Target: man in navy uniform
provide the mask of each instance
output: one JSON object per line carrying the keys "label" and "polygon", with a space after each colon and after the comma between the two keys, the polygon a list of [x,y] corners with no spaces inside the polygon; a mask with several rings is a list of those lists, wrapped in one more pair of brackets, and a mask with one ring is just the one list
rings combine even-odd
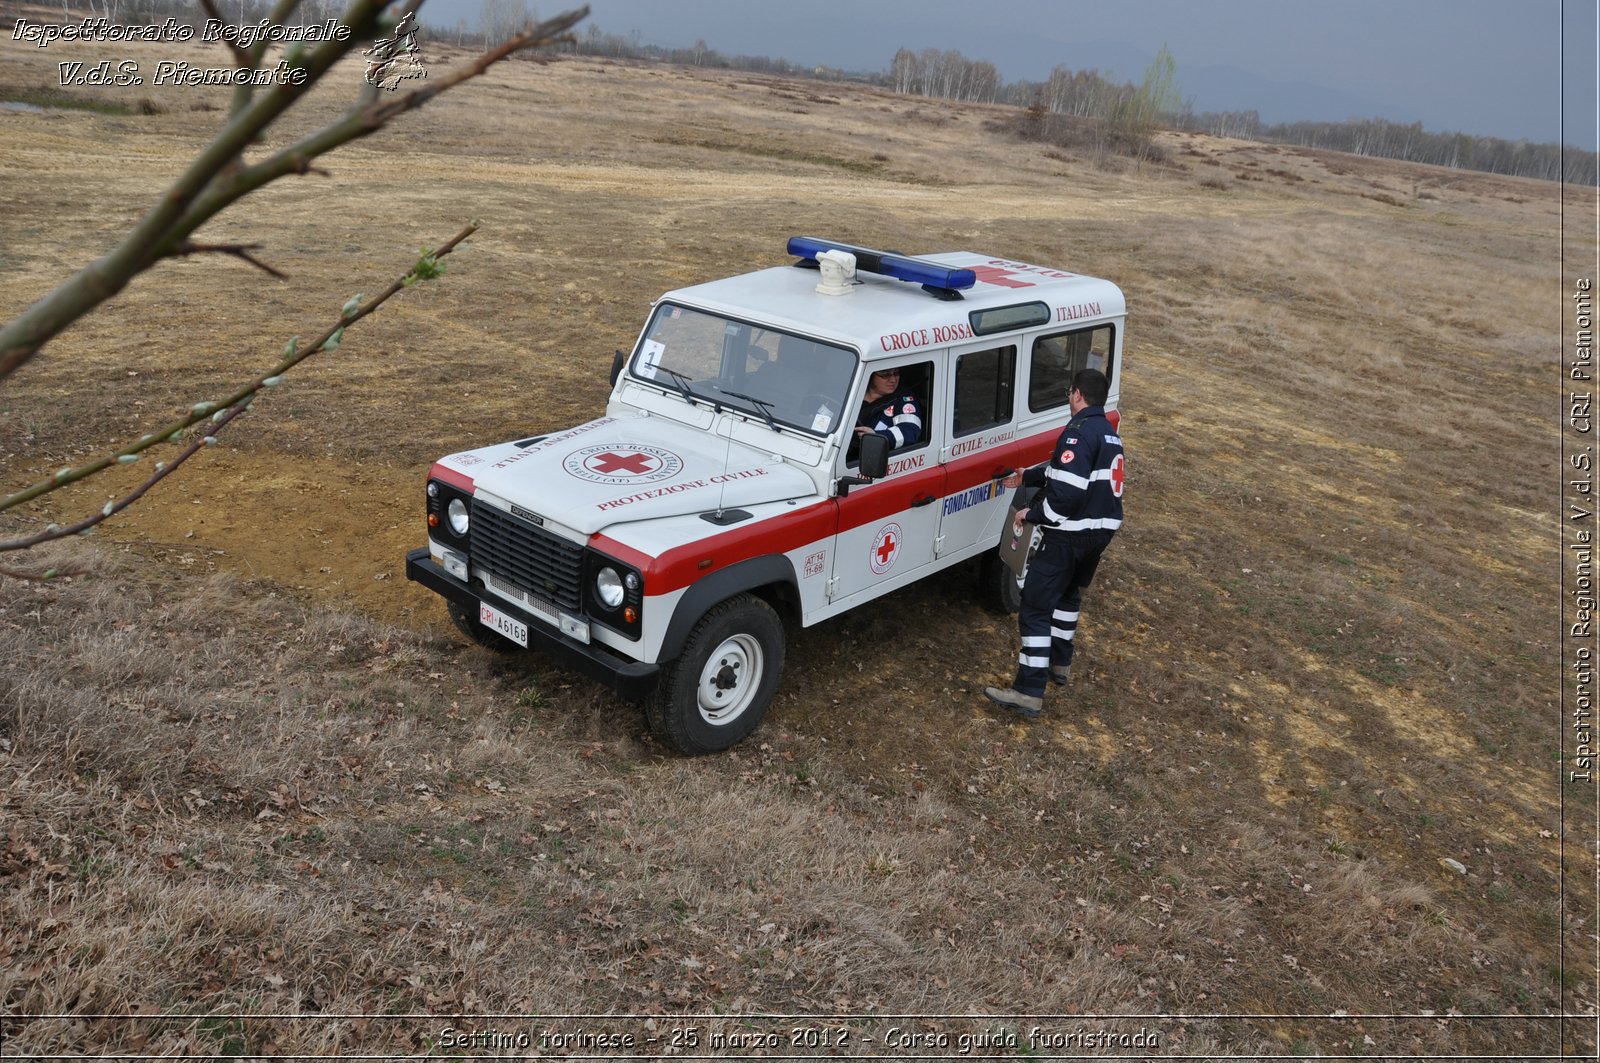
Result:
{"label": "man in navy uniform", "polygon": [[1063,685],[1068,681],[1082,590],[1090,584],[1101,555],[1122,522],[1125,459],[1121,439],[1103,411],[1110,385],[1104,373],[1086,368],[1074,374],[1068,395],[1072,417],[1060,435],[1048,463],[1005,478],[1003,487],[1045,487],[1033,505],[1016,518],[1039,524],[1043,530],[1042,543],[1029,562],[1018,618],[1021,646],[1016,677],[1011,688],[986,687],[986,697],[1028,719],[1039,717],[1047,681]]}

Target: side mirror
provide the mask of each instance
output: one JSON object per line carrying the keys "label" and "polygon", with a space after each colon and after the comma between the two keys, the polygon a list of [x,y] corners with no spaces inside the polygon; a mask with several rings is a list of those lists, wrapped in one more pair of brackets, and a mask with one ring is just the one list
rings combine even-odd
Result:
{"label": "side mirror", "polygon": [[610,385],[614,388],[626,362],[627,356],[625,352],[621,350],[616,350],[609,377]]}
{"label": "side mirror", "polygon": [[887,473],[890,440],[872,431],[860,437],[859,460],[859,476],[874,480],[883,478]]}
{"label": "side mirror", "polygon": [[841,497],[847,495],[851,487],[867,485],[887,474],[888,455],[890,448],[888,439],[875,433],[866,433],[859,438],[858,465],[858,475],[845,475],[836,482],[836,494]]}

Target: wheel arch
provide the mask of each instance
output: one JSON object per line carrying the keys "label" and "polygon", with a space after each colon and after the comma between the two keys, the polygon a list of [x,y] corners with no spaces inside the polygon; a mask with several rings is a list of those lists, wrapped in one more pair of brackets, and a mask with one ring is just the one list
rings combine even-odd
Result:
{"label": "wheel arch", "polygon": [[678,656],[698,620],[718,604],[742,592],[748,592],[765,601],[782,619],[791,620],[798,615],[799,594],[793,563],[784,555],[774,554],[748,559],[709,574],[691,586],[678,601],[664,636],[658,660],[666,660]]}

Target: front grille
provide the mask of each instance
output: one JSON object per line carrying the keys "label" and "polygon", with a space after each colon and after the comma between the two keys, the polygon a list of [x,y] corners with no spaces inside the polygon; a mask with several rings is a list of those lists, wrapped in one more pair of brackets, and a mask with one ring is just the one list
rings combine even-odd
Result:
{"label": "front grille", "polygon": [[575,613],[581,612],[581,580],[583,547],[475,499],[471,511],[469,551],[472,563],[525,591],[553,602],[562,608]]}

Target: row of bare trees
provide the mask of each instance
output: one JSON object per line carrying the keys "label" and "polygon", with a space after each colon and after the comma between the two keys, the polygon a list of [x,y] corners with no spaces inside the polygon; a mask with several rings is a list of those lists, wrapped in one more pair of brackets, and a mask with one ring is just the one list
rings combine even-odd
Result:
{"label": "row of bare trees", "polygon": [[896,52],[889,67],[887,86],[898,93],[976,102],[1009,103],[1024,107],[1038,105],[1050,114],[1081,118],[1106,118],[1132,98],[1139,88],[1129,83],[1117,83],[1104,73],[1057,66],[1045,82],[1027,81],[1003,82],[993,62],[965,58],[959,51],[931,49],[916,52],[903,48]]}
{"label": "row of bare trees", "polygon": [[[606,31],[592,21],[564,50],[577,54],[617,59],[633,59],[707,68],[739,70],[803,77],[836,78],[850,76],[835,68],[821,67],[803,67],[783,57],[728,55],[710,46],[702,37],[689,46],[671,47],[644,43],[638,31],[621,34]],[[872,80],[861,75],[857,80]]]}
{"label": "row of bare trees", "polygon": [[1263,122],[1255,110],[1180,115],[1179,127],[1244,139],[1291,144],[1461,169],[1594,186],[1600,179],[1600,154],[1567,146],[1449,132],[1428,132],[1420,122],[1405,124],[1374,118],[1335,122],[1297,122],[1270,124]]}
{"label": "row of bare trees", "polygon": [[1153,133],[1163,124],[1170,125],[1181,104],[1175,81],[1175,62],[1165,45],[1139,85],[1114,82],[1105,74],[1056,66],[1046,82],[1004,82],[992,62],[965,58],[959,51],[931,49],[915,52],[902,47],[894,56],[889,69],[888,86],[898,93],[982,103],[1008,103],[1027,108],[1026,116],[1014,126],[1027,137],[1076,148],[1087,148],[1096,154],[1115,153],[1142,159],[1154,154]]}
{"label": "row of bare trees", "polygon": [[[1425,130],[1420,122],[1404,124],[1378,118],[1265,124],[1255,110],[1197,113],[1178,95],[1173,79],[1175,65],[1165,47],[1141,84],[1119,83],[1107,73],[1057,66],[1046,81],[1002,82],[991,62],[967,59],[960,52],[931,49],[917,52],[902,48],[893,55],[886,86],[902,94],[983,102],[1010,103],[1029,110],[1018,128],[1041,139],[1063,141],[1070,129],[1121,152],[1137,154],[1148,150],[1148,134],[1158,127],[1198,130],[1223,136],[1291,144],[1498,174],[1594,185],[1600,175],[1600,154],[1560,145]],[[1089,124],[1075,127],[1062,119],[1080,119]]]}
{"label": "row of bare trees", "polygon": [[1003,84],[998,71],[992,61],[967,59],[958,51],[929,48],[917,53],[903,48],[894,55],[889,72],[889,82],[895,91],[907,94],[985,103],[997,102]]}
{"label": "row of bare trees", "polygon": [[1063,66],[1056,66],[1045,83],[1034,90],[1033,98],[1041,103],[1049,113],[1083,118],[1109,115],[1113,109],[1133,92],[1132,84],[1117,84],[1097,72],[1085,70],[1071,70]]}

